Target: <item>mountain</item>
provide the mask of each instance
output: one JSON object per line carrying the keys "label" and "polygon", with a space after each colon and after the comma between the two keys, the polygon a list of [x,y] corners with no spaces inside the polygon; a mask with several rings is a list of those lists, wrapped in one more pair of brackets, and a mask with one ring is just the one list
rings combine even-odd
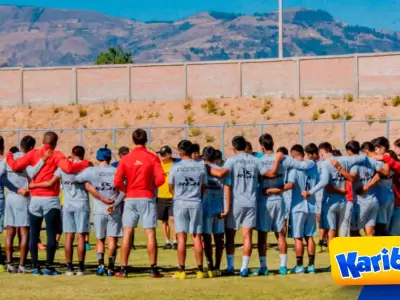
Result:
{"label": "mountain", "polygon": [[[9,5],[0,7],[0,63],[9,66],[47,66],[93,64],[98,53],[110,46],[120,45],[126,50],[132,52],[134,63],[147,63],[262,58],[277,57],[278,19],[277,12],[249,15],[240,15],[218,12],[203,12],[175,22],[142,22],[110,16],[94,11],[72,10]],[[400,51],[400,32],[379,31],[366,27],[348,25],[336,19],[325,11],[300,8],[293,8],[284,10],[284,56],[331,55],[369,52]]]}

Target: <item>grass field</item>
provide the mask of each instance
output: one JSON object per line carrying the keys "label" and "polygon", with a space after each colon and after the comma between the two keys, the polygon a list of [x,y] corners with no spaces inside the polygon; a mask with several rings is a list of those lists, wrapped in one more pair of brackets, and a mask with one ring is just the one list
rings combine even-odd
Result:
{"label": "grass field", "polygon": [[[175,280],[170,277],[177,263],[176,251],[159,249],[159,264],[167,278],[159,279],[150,279],[148,274],[148,260],[143,232],[139,227],[136,238],[137,250],[131,251],[130,264],[133,268],[128,279],[109,278],[105,277],[101,278],[94,275],[96,268],[96,254],[94,249],[95,239],[91,234],[91,242],[93,249],[87,253],[87,269],[92,274],[84,277],[67,277],[63,275],[56,277],[37,277],[30,275],[9,274],[5,273],[0,274],[0,299],[94,299],[99,297],[113,299],[215,299],[221,297],[229,299],[356,299],[361,289],[356,287],[336,287],[332,282],[330,273],[324,273],[280,276],[276,274],[279,263],[279,254],[272,248],[268,248],[268,265],[272,275],[265,277],[252,277],[248,278],[232,277],[224,277],[200,280],[195,279],[194,272],[195,264],[191,247],[188,248],[187,267],[192,272],[186,280]],[[329,265],[328,255],[326,252],[316,256],[316,266],[319,270]],[[61,239],[61,248],[57,251],[56,258],[60,270],[65,271],[64,265],[65,259]],[[292,241],[289,241],[289,268],[295,264],[295,258]],[[258,256],[255,248],[251,260],[251,268],[256,268],[258,264]],[[237,249],[235,261],[236,268],[240,266],[241,249]],[[158,232],[159,245],[163,245],[162,234]],[[275,237],[270,233],[270,243],[276,243]],[[41,250],[40,257],[44,258],[45,252]],[[221,268],[225,268],[225,259]],[[119,266],[119,256],[116,262]]]}

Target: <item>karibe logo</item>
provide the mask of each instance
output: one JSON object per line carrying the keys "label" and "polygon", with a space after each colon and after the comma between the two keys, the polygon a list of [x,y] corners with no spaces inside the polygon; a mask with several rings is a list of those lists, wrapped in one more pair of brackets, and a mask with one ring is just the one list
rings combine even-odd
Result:
{"label": "karibe logo", "polygon": [[381,285],[400,284],[400,237],[362,237],[358,238],[353,237],[349,238],[336,238],[332,240],[329,246],[331,266],[332,268],[332,277],[335,282],[340,285]]}

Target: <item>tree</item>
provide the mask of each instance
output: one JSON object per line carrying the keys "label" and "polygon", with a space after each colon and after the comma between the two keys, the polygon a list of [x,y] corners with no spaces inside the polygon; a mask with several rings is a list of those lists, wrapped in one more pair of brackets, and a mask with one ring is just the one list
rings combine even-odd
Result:
{"label": "tree", "polygon": [[133,63],[132,58],[132,54],[129,52],[125,52],[120,45],[116,47],[109,47],[107,52],[100,52],[97,57],[95,63],[96,65],[115,64],[129,64]]}

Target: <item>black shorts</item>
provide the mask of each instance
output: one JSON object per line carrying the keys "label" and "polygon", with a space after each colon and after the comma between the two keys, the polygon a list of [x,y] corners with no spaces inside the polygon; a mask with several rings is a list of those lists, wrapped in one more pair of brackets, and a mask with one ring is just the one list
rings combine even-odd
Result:
{"label": "black shorts", "polygon": [[158,220],[163,221],[168,221],[169,217],[173,217],[173,199],[157,198],[157,212]]}

